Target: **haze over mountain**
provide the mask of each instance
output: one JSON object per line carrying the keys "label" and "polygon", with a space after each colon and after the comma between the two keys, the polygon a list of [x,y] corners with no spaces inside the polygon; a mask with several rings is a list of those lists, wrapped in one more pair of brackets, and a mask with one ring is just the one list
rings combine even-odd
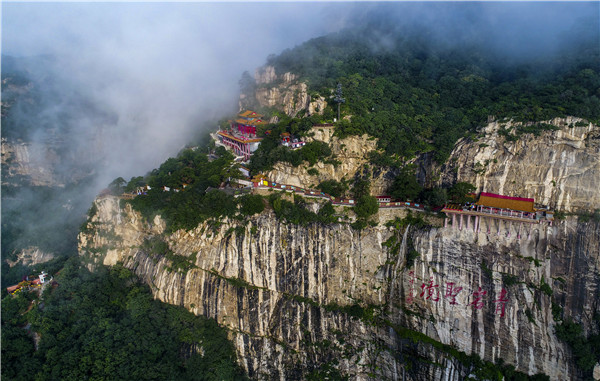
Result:
{"label": "haze over mountain", "polygon": [[[369,4],[361,3],[321,3],[267,3],[219,4],[207,3],[161,4],[157,3],[49,4],[8,3],[3,5],[2,54],[19,57],[50,56],[43,66],[28,69],[43,95],[52,83],[53,93],[48,98],[36,126],[46,130],[61,124],[58,117],[65,110],[71,114],[71,132],[68,136],[73,145],[87,145],[98,129],[102,129],[102,150],[110,155],[96,173],[101,185],[118,176],[128,177],[150,169],[175,152],[196,135],[203,123],[237,111],[238,80],[244,70],[252,72],[270,55],[294,46],[310,38],[346,28],[372,24],[391,34],[418,29],[437,43],[456,49],[466,42],[475,41],[496,52],[499,57],[519,60],[535,58],[554,53],[586,38],[599,38],[579,33],[597,14],[597,3],[512,3],[508,4],[416,3]],[[99,121],[83,113],[77,114],[72,106],[83,99],[106,117]],[[386,34],[382,33],[374,48],[386,46]],[[28,139],[42,139],[46,132],[37,132]],[[77,163],[63,163],[68,167]]]}

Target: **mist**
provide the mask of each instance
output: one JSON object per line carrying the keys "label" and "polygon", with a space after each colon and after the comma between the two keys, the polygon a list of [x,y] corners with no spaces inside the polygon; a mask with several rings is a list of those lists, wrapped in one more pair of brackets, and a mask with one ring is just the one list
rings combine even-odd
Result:
{"label": "mist", "polygon": [[[197,133],[204,122],[237,112],[238,81],[243,71],[253,72],[271,54],[276,54],[311,38],[362,24],[388,22],[390,34],[415,29],[422,30],[439,44],[458,48],[462,42],[475,40],[505,56],[529,58],[533,55],[554,53],[583,37],[576,29],[598,14],[598,3],[315,3],[296,3],[127,3],[61,3],[5,3],[2,14],[2,53],[18,57],[46,55],[52,58],[41,73],[32,73],[42,86],[52,84],[54,99],[44,116],[44,130],[65,124],[58,117],[64,108],[87,101],[98,113],[76,113],[70,109],[73,146],[106,158],[95,172],[100,185],[120,175],[126,178],[144,173],[174,154]],[[42,139],[47,133],[41,130],[29,139]]]}
{"label": "mist", "polygon": [[[598,43],[599,2],[565,3],[507,3],[435,2],[349,3],[278,2],[266,3],[2,3],[2,71],[9,67],[7,56],[16,57],[17,64],[35,82],[41,110],[33,115],[25,105],[16,104],[10,111],[17,124],[31,126],[22,140],[44,144],[59,134],[63,140],[54,170],[62,177],[85,181],[86,189],[69,197],[81,197],[83,202],[71,202],[77,205],[89,204],[95,194],[115,178],[144,175],[209,128],[217,128],[213,121],[238,112],[239,79],[245,70],[252,74],[268,57],[312,38],[358,26],[373,25],[380,31],[373,43],[374,48],[385,48],[390,36],[410,32],[419,34],[448,49],[461,49],[462,44],[473,43],[491,51],[503,60],[520,62],[564,53],[569,46],[587,41]],[[57,222],[37,209],[30,220]],[[47,159],[38,152],[40,163]]]}
{"label": "mist", "polygon": [[[244,69],[252,72],[263,63],[266,56],[314,36],[332,31],[335,23],[327,22],[330,7],[312,5],[310,11],[301,12],[304,7],[282,4],[208,4],[111,3],[99,4],[9,4],[3,6],[3,54],[19,57],[48,56],[47,64],[36,72],[30,72],[41,88],[39,92],[53,96],[43,116],[43,131],[37,131],[28,140],[43,139],[51,128],[66,128],[59,114],[69,109],[72,146],[83,148],[91,154],[105,157],[100,168],[95,169],[100,186],[119,176],[127,178],[144,173],[174,154],[197,133],[203,122],[237,112],[238,81]],[[83,101],[89,103],[96,112],[74,114]]]}

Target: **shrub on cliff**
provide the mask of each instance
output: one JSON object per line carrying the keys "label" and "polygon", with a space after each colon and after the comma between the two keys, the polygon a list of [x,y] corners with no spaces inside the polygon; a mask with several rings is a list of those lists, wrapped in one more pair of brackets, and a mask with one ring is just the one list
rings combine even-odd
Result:
{"label": "shrub on cliff", "polygon": [[357,200],[354,210],[356,214],[359,219],[367,219],[371,216],[377,213],[379,209],[378,201],[375,197],[368,195],[364,195]]}
{"label": "shrub on cliff", "polygon": [[262,196],[258,195],[246,195],[239,198],[239,203],[241,207],[240,210],[242,214],[249,216],[260,213],[264,210],[264,200]]}
{"label": "shrub on cliff", "polygon": [[346,193],[348,189],[347,184],[339,182],[335,180],[326,180],[318,184],[317,189],[321,190],[321,191],[334,197],[340,197]]}
{"label": "shrub on cliff", "polygon": [[389,194],[394,198],[401,200],[416,200],[422,190],[422,186],[418,182],[416,178],[414,166],[405,166],[400,172],[393,182],[389,190]]}
{"label": "shrub on cliff", "polygon": [[[576,323],[570,319],[566,319],[555,326],[555,332],[557,337],[567,343],[571,348],[575,357],[578,366],[587,374],[591,376],[591,372],[600,356],[600,334],[590,334],[590,338],[586,338],[583,333],[583,328],[580,324]],[[597,325],[596,330],[600,329],[600,314],[596,314],[596,319]]]}

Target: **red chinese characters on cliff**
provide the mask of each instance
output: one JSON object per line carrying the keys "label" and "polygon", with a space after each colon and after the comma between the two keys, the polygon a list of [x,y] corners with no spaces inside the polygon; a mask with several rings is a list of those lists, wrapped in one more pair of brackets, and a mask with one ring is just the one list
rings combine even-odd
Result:
{"label": "red chinese characters on cliff", "polygon": [[500,314],[500,318],[505,316],[505,309],[506,303],[508,300],[507,294],[507,290],[503,288],[502,289],[499,298],[493,301],[496,303],[496,307],[495,312],[496,315]]}
{"label": "red chinese characters on cliff", "polygon": [[[429,284],[422,283],[421,287],[422,291],[420,295],[423,298],[426,294],[425,300],[431,299],[433,301],[437,302],[439,299],[439,285],[434,285],[433,278],[431,276]],[[432,296],[435,294],[435,297]]]}
{"label": "red chinese characters on cliff", "polygon": [[[445,282],[445,285],[436,284],[432,275],[427,282],[422,282],[420,286],[421,291],[419,292],[415,285],[417,278],[414,271],[410,271],[408,282],[409,286],[406,301],[407,304],[412,304],[417,296],[426,301],[432,301],[437,303],[440,299],[444,299],[451,305],[460,305],[456,298],[464,288],[453,282]],[[465,306],[480,310],[486,306],[486,299],[487,291],[478,286],[476,291],[472,291],[471,301]],[[491,301],[495,306],[495,310],[494,314],[504,318],[506,311],[506,305],[509,299],[507,290],[502,288],[497,298]]]}
{"label": "red chinese characters on cliff", "polygon": [[468,305],[472,305],[474,308],[478,309],[482,309],[484,305],[483,298],[487,293],[487,291],[481,289],[483,288],[479,287],[478,286],[478,291],[473,292],[473,301]]}
{"label": "red chinese characters on cliff", "polygon": [[444,297],[449,300],[449,303],[453,305],[457,304],[456,299],[457,294],[462,290],[462,287],[456,286],[455,283],[451,282],[447,282],[446,285],[446,291]]}

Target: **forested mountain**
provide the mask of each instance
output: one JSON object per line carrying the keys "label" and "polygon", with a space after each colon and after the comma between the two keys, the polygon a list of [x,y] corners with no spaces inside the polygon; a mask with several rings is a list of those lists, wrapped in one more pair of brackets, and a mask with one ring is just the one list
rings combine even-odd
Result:
{"label": "forested mountain", "polygon": [[[431,29],[402,29],[384,22],[380,24],[371,24],[311,40],[277,56],[270,56],[267,64],[274,66],[276,73],[292,72],[308,83],[310,93],[324,95],[333,106],[327,116],[334,118],[335,101],[330,97],[337,84],[341,83],[345,100],[341,105],[342,114],[352,123],[341,123],[340,133],[352,134],[367,133],[378,138],[388,154],[408,158],[420,152],[435,151],[435,158],[440,162],[444,161],[458,138],[473,132],[490,119],[513,118],[518,121],[535,122],[566,115],[576,115],[597,122],[600,117],[600,93],[599,44],[597,33],[582,33],[582,39],[562,46],[562,50],[519,59],[515,56],[488,46],[484,36],[464,38],[460,41],[444,41],[431,34]],[[592,23],[581,28],[594,29],[598,24]]]}
{"label": "forested mountain", "polygon": [[2,377],[13,380],[35,379],[74,380],[90,379],[203,380],[245,379],[242,372],[235,363],[235,352],[224,331],[212,320],[196,316],[182,308],[164,304],[154,300],[147,286],[141,284],[129,270],[118,266],[109,270],[102,267],[91,272],[79,263],[76,257],[68,261],[53,285],[44,294],[43,300],[34,292],[5,297],[2,301]]}

